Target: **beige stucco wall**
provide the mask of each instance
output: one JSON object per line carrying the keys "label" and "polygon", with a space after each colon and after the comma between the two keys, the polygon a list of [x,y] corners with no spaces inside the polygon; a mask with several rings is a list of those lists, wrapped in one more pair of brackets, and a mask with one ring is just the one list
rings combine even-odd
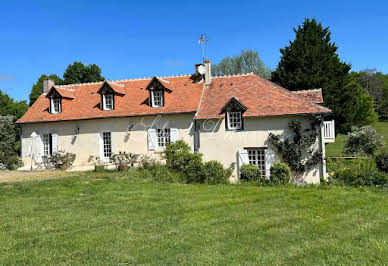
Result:
{"label": "beige stucco wall", "polygon": [[[106,131],[112,132],[112,152],[116,153],[120,151],[125,151],[140,154],[147,154],[153,157],[160,157],[161,150],[149,151],[147,145],[147,129],[150,127],[173,127],[178,129],[179,139],[182,139],[193,148],[193,135],[194,131],[193,124],[193,114],[169,115],[126,118],[114,118],[59,122],[46,123],[26,124],[22,126],[22,158],[24,162],[24,170],[30,169],[31,165],[30,138],[31,133],[35,132],[39,134],[46,133],[58,133],[58,149],[77,154],[74,164],[73,170],[85,170],[93,168],[93,163],[90,159],[90,156],[99,156],[100,142],[99,133]],[[75,135],[73,130],[77,124],[79,127],[79,134]],[[132,131],[127,132],[128,125],[133,125]]]}
{"label": "beige stucco wall", "polygon": [[[178,129],[179,139],[183,139],[193,150],[194,142],[194,129],[193,114],[183,114],[179,115],[171,115],[124,118],[112,118],[48,123],[26,124],[22,126],[22,156],[25,171],[31,168],[30,136],[33,131],[39,134],[46,133],[58,133],[58,150],[62,150],[76,154],[73,170],[87,170],[94,168],[90,156],[99,156],[100,142],[99,133],[106,131],[112,132],[112,152],[125,151],[140,154],[147,154],[153,157],[160,158],[161,150],[149,151],[147,145],[147,128],[152,127],[173,127]],[[229,167],[231,163],[237,163],[237,151],[248,147],[267,147],[266,141],[270,132],[277,134],[289,133],[288,124],[291,119],[300,119],[304,122],[308,121],[295,117],[278,117],[274,118],[244,118],[244,131],[233,131],[225,130],[225,124],[224,119],[199,121],[200,129],[200,151],[203,155],[204,160],[217,160],[223,163],[225,167]],[[320,175],[323,175],[321,166],[317,166],[303,176],[306,183],[319,183]],[[74,128],[78,124],[80,134],[74,135]],[[237,180],[237,166],[232,179]],[[127,132],[128,125],[133,125],[132,131]],[[319,140],[317,139],[316,147],[318,148]]]}
{"label": "beige stucco wall", "polygon": [[[289,134],[290,132],[288,125],[291,119],[299,119],[303,125],[307,125],[308,120],[296,117],[276,117],[272,118],[244,118],[244,130],[240,131],[225,130],[225,119],[217,119],[202,121],[200,123],[201,132],[200,137],[200,152],[202,153],[205,160],[217,160],[223,163],[227,167],[232,163],[237,163],[237,151],[243,149],[246,147],[267,147],[266,141],[270,133],[279,134]],[[319,164],[303,176],[303,180],[308,183],[319,183],[322,170],[321,166]],[[314,148],[318,149],[320,143],[318,138]],[[234,174],[234,180],[237,180],[237,165]],[[275,161],[279,159],[275,155]]]}

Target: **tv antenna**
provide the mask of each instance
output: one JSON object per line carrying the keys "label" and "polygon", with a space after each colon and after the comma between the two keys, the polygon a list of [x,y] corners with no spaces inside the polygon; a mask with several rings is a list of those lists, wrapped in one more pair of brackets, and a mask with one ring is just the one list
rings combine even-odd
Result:
{"label": "tv antenna", "polygon": [[202,58],[204,62],[205,60],[205,47],[206,43],[210,40],[203,34],[201,34],[199,39],[198,42],[202,47]]}

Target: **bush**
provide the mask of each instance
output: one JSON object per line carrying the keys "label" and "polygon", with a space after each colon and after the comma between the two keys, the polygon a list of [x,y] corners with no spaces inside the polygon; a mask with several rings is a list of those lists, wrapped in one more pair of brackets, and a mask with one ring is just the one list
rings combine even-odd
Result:
{"label": "bush", "polygon": [[383,149],[385,150],[379,151],[381,152],[377,154],[375,158],[376,164],[379,170],[384,172],[387,173],[388,173],[388,149]]}
{"label": "bush", "polygon": [[143,155],[140,157],[139,164],[141,168],[147,168],[152,167],[157,164],[159,163],[154,159],[147,155]]}
{"label": "bush", "polygon": [[286,184],[290,182],[290,168],[286,164],[281,162],[277,162],[271,167],[270,172],[270,179],[271,183],[278,184]]}
{"label": "bush", "polygon": [[135,155],[132,153],[122,152],[120,150],[118,154],[113,154],[111,157],[112,162],[117,166],[115,167],[119,170],[122,170],[127,167],[133,164]]}
{"label": "bush", "polygon": [[50,159],[50,161],[54,164],[55,168],[59,168],[65,170],[70,168],[73,164],[75,160],[76,156],[74,153],[71,153],[62,151],[58,151],[58,152],[52,155]]}
{"label": "bush", "polygon": [[348,138],[345,144],[344,149],[345,153],[353,153],[351,154],[363,153],[369,155],[375,154],[377,150],[383,146],[383,141],[381,136],[377,133],[375,129],[370,126],[364,126],[359,128],[357,127],[352,127],[351,131],[348,135]]}
{"label": "bush", "polygon": [[360,160],[355,160],[349,166],[338,169],[334,172],[333,179],[341,184],[358,187],[361,186],[388,186],[388,175],[377,171],[376,164],[373,159],[363,159],[365,160],[358,159]]}
{"label": "bush", "polygon": [[240,169],[240,180],[245,181],[258,181],[263,178],[261,178],[261,170],[256,165],[244,164]]}
{"label": "bush", "polygon": [[177,142],[168,144],[164,153],[164,158],[168,167],[169,167],[180,174],[183,182],[188,183],[207,183],[211,184],[226,183],[228,178],[231,176],[233,169],[234,165],[227,169],[223,168],[222,164],[215,161],[211,161],[204,164],[202,161],[202,154],[195,154],[190,152],[190,147],[182,140],[178,140]]}
{"label": "bush", "polygon": [[169,168],[168,166],[160,164],[161,163],[157,163],[152,166],[147,168],[148,169],[143,169],[143,174],[147,171],[150,173],[145,173],[145,176],[156,182],[167,183],[176,183],[180,181],[181,181],[181,176],[175,171]]}
{"label": "bush", "polygon": [[224,184],[228,183],[229,179],[232,174],[232,173],[234,166],[227,169],[225,169],[221,163],[215,160],[211,161],[205,162],[203,166],[204,182],[208,184]]}

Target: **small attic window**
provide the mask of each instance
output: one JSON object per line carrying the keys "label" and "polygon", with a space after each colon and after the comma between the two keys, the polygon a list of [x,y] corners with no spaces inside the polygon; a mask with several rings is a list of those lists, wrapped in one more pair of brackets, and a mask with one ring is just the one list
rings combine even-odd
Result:
{"label": "small attic window", "polygon": [[232,97],[225,105],[220,112],[225,114],[225,128],[228,130],[243,130],[244,128],[243,114],[247,109],[245,106],[234,97]]}
{"label": "small attic window", "polygon": [[114,95],[112,94],[104,94],[102,95],[103,101],[103,110],[113,110],[114,108]]}
{"label": "small attic window", "polygon": [[57,98],[51,98],[50,101],[50,107],[51,107],[50,109],[52,114],[57,114],[61,113],[61,98],[59,97]]}
{"label": "small attic window", "polygon": [[155,90],[151,91],[151,106],[154,107],[163,107],[164,105],[164,97],[163,90]]}

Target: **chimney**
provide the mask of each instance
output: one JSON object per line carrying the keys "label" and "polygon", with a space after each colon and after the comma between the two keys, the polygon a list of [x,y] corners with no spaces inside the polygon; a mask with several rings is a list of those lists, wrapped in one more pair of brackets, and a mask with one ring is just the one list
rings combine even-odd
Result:
{"label": "chimney", "polygon": [[55,83],[54,82],[52,79],[46,78],[48,79],[44,79],[43,82],[43,93],[47,93],[52,86],[54,86]]}
{"label": "chimney", "polygon": [[210,60],[206,60],[204,61],[205,65],[205,83],[206,85],[210,85],[211,83],[211,64]]}

